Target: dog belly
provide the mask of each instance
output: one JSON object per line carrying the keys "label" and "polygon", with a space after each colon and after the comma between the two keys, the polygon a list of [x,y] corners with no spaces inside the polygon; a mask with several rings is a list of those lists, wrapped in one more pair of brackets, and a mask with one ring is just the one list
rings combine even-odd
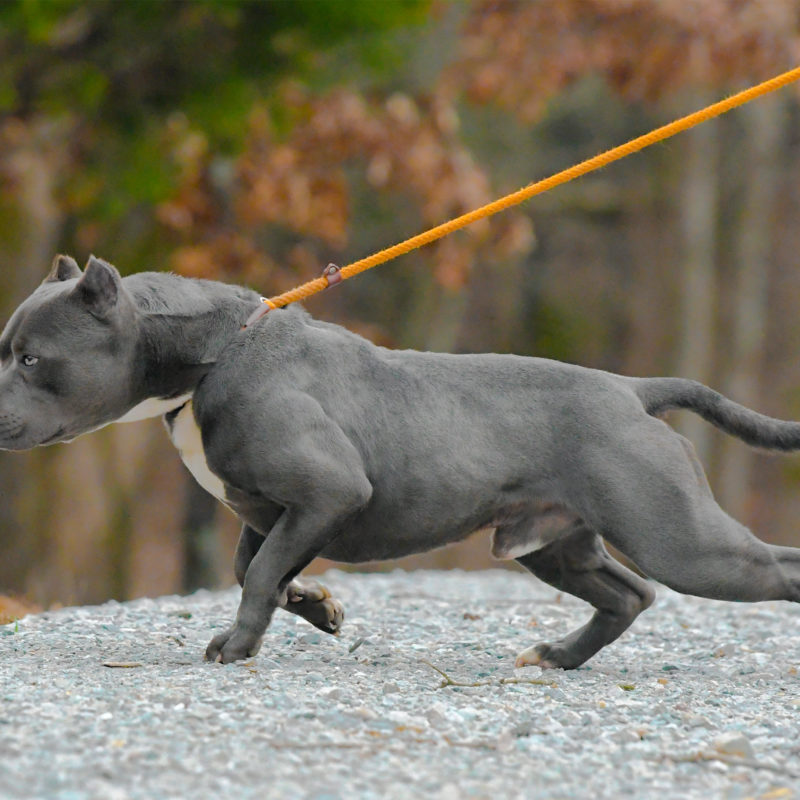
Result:
{"label": "dog belly", "polygon": [[202,442],[201,432],[194,417],[192,401],[190,398],[176,415],[167,421],[168,432],[173,443],[178,450],[182,460],[193,476],[202,487],[220,501],[226,504],[226,490],[223,481],[219,478],[209,469]]}
{"label": "dog belly", "polygon": [[348,531],[342,534],[324,548],[319,555],[334,561],[353,564],[402,558],[430,551],[464,539],[479,529],[474,529],[467,532],[433,540],[416,537],[395,537],[386,533],[384,537]]}
{"label": "dog belly", "polygon": [[566,531],[578,519],[577,515],[561,503],[542,499],[552,493],[538,486],[529,484],[504,491],[482,493],[471,483],[466,493],[460,493],[457,486],[450,489],[449,502],[444,501],[445,492],[435,492],[424,498],[418,495],[412,503],[404,496],[376,493],[368,507],[354,519],[321,553],[324,557],[349,563],[400,558],[433,550],[461,541],[478,531],[494,529],[492,553],[498,559],[512,559],[544,547]]}
{"label": "dog belly", "polygon": [[367,513],[357,518],[331,542],[327,545],[320,555],[333,560],[348,563],[358,563],[401,558],[430,551],[464,540],[474,533],[492,527],[488,518],[453,519],[423,522],[399,511],[391,517]]}

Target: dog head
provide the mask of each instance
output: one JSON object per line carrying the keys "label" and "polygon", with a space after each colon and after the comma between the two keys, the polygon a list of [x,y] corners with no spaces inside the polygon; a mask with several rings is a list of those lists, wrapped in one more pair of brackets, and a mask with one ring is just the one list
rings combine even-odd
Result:
{"label": "dog head", "polygon": [[0,449],[19,450],[69,440],[117,419],[130,407],[129,396],[130,377],[135,363],[135,337],[136,313],[134,303],[125,290],[119,273],[112,265],[91,256],[83,273],[73,258],[61,255],[56,257],[48,277],[16,310],[0,336]]}

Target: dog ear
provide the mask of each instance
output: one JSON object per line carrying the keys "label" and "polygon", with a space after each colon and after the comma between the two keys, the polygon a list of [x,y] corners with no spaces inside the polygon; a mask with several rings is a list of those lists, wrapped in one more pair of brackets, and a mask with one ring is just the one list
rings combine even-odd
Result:
{"label": "dog ear", "polygon": [[44,282],[58,282],[81,277],[82,273],[80,268],[76,261],[70,256],[59,254],[54,258],[50,272]]}
{"label": "dog ear", "polygon": [[91,255],[81,278],[75,288],[73,293],[88,309],[94,316],[100,319],[105,319],[116,306],[119,296],[121,285],[121,277],[118,271],[110,264]]}

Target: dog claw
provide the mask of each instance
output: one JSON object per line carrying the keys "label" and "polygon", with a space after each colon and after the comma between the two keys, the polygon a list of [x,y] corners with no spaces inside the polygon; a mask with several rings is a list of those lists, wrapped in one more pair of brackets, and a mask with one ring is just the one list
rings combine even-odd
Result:
{"label": "dog claw", "polygon": [[295,582],[287,586],[287,600],[285,610],[302,617],[319,629],[334,636],[338,633],[344,619],[344,609],[341,603],[331,596],[330,591],[324,586],[316,581]]}
{"label": "dog claw", "polygon": [[557,659],[550,657],[546,657],[546,654],[552,656],[552,646],[547,644],[539,644],[522,651],[517,657],[515,661],[515,668],[522,668],[530,666],[537,666],[542,669],[549,669],[564,668],[563,664],[559,663]]}
{"label": "dog claw", "polygon": [[205,658],[209,662],[225,664],[246,659],[257,654],[263,642],[263,636],[253,636],[251,633],[235,624],[231,628],[213,638],[206,649]]}
{"label": "dog claw", "polygon": [[541,657],[534,646],[520,653],[515,660],[515,668],[521,668],[529,666],[541,666]]}

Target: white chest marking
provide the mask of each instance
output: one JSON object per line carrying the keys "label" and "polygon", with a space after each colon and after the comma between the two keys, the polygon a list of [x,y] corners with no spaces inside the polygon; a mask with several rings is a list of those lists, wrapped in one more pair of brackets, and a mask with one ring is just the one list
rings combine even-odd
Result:
{"label": "white chest marking", "polygon": [[191,398],[189,399],[173,420],[170,432],[170,437],[173,443],[178,450],[184,463],[199,484],[215,497],[222,502],[226,503],[226,493],[224,483],[209,470],[203,447],[201,433],[194,417]]}
{"label": "white chest marking", "polygon": [[192,394],[188,393],[179,397],[168,399],[150,398],[137,405],[116,421],[122,423],[134,422],[155,417],[159,417],[185,404],[191,398]]}

